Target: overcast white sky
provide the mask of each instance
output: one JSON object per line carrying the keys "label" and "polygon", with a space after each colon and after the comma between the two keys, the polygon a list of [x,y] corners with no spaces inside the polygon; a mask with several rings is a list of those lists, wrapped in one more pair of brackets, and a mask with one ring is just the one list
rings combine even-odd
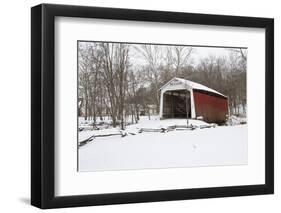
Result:
{"label": "overcast white sky", "polygon": [[210,55],[212,55],[216,57],[221,57],[228,56],[230,48],[225,48],[209,47],[194,47],[193,59],[194,58],[196,60],[207,57]]}

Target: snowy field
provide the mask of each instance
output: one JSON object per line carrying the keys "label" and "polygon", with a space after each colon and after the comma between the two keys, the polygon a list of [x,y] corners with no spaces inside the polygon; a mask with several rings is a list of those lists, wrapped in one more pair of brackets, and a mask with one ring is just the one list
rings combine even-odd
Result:
{"label": "snowy field", "polygon": [[[79,157],[78,161],[79,171],[96,171],[141,169],[187,167],[209,166],[232,165],[238,165],[247,164],[247,125],[225,126],[217,126],[214,128],[199,128],[200,126],[205,127],[207,123],[196,120],[189,120],[189,124],[199,127],[194,130],[176,130],[163,133],[159,132],[145,132],[139,133],[139,129],[143,127],[156,129],[173,125],[186,125],[186,119],[172,119],[160,120],[155,118],[151,120],[145,119],[138,124],[131,125],[126,128],[126,133],[133,133],[123,137],[116,135],[105,137],[97,137],[85,145],[79,147]],[[83,131],[79,132],[79,140],[86,139],[92,135],[115,134],[121,133],[118,128],[107,129],[88,131]]]}

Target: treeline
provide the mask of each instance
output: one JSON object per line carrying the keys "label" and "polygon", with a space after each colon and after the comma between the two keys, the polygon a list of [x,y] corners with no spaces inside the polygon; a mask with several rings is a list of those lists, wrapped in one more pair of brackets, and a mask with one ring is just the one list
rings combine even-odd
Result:
{"label": "treeline", "polygon": [[159,88],[174,77],[180,77],[203,84],[220,92],[228,96],[230,109],[230,114],[238,114],[246,112],[246,71],[247,57],[246,50],[242,49],[229,49],[227,55],[222,57],[216,57],[212,55],[202,58],[197,57],[197,61],[193,61],[196,54],[196,48],[184,46],[142,45],[119,43],[79,42],[78,49],[78,62],[79,102],[78,104],[79,114],[87,119],[93,119],[95,122],[98,117],[102,121],[104,116],[109,116],[112,121],[113,126],[120,125],[123,130],[126,123],[125,121],[129,120],[133,123],[137,123],[139,119],[140,111],[144,111],[150,116],[150,107],[154,106],[159,110],[160,99]]}

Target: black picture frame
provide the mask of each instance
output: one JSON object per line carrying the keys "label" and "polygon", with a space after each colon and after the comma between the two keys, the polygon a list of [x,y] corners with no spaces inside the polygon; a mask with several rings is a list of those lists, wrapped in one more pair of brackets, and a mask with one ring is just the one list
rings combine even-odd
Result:
{"label": "black picture frame", "polygon": [[[216,198],[220,197],[253,195],[270,194],[274,193],[274,20],[269,18],[244,17],[172,12],[139,10],[106,8],[98,7],[74,6],[46,4],[42,4],[31,8],[31,204],[42,209],[51,208],[70,207],[114,204],[148,202],[206,198]],[[233,186],[206,188],[153,191],[103,194],[63,196],[57,197],[54,195],[55,185],[55,169],[54,160],[55,142],[54,138],[55,128],[55,88],[54,81],[55,75],[54,61],[55,57],[54,36],[54,21],[57,16],[69,17],[92,18],[154,22],[191,24],[244,27],[257,28],[264,28],[266,36],[265,41],[266,45],[265,52],[265,77],[266,100],[265,113],[266,117],[265,140],[265,184],[257,185]]]}

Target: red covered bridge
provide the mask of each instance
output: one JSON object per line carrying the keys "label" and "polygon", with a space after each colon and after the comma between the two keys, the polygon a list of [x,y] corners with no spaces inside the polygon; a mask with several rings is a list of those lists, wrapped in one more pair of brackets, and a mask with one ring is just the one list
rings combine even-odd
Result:
{"label": "red covered bridge", "polygon": [[205,86],[185,79],[179,78],[174,78],[160,88],[161,92],[160,109],[160,118],[191,118],[195,119],[201,116],[204,121],[209,122],[216,123],[220,124],[225,122],[228,114],[228,98],[224,95],[212,89]]}

